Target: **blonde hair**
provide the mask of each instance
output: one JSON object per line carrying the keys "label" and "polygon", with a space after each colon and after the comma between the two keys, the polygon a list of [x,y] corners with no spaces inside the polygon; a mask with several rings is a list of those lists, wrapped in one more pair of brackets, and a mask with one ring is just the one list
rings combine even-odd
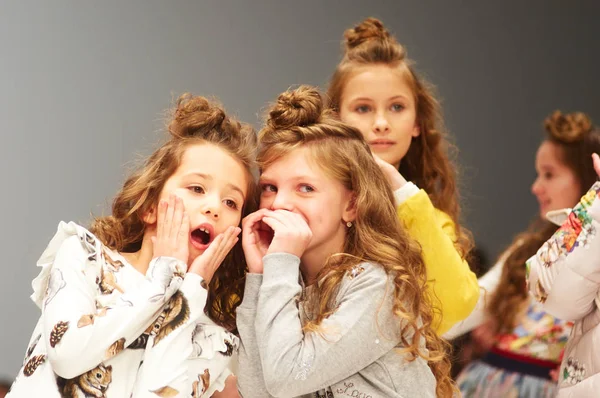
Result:
{"label": "blonde hair", "polygon": [[[166,182],[178,168],[185,150],[192,145],[206,143],[216,145],[225,150],[234,158],[242,164],[247,171],[248,185],[248,196],[242,213],[247,214],[256,208],[256,190],[252,171],[255,166],[256,135],[251,127],[228,117],[221,106],[203,97],[184,94],[178,100],[168,126],[170,139],[154,152],[145,162],[142,167],[131,175],[113,200],[111,216],[95,218],[91,226],[91,232],[112,249],[124,252],[134,252],[140,249],[146,226],[143,218],[152,207],[157,205],[160,194]],[[206,310],[210,317],[216,322],[230,330],[235,330],[235,309],[242,299],[245,274],[245,262],[240,242],[238,243],[219,268],[210,282]]]}
{"label": "blonde hair", "polygon": [[[526,307],[529,297],[526,286],[526,271],[525,262],[536,253],[540,246],[551,237],[558,227],[538,216],[531,224],[527,231],[518,235],[508,249],[509,254],[505,261],[499,285],[490,298],[488,312],[498,333],[508,333],[516,326],[519,320],[519,316]],[[575,175],[580,183],[580,196],[584,195],[586,191],[596,181],[597,177],[591,159],[591,154],[600,152],[600,130],[593,127],[592,123],[588,116],[580,112],[565,114],[559,111],[555,111],[545,119],[546,140],[556,144],[563,162]]]}
{"label": "blonde hair", "polygon": [[[266,125],[259,133],[258,163],[263,170],[283,156],[298,148],[309,148],[313,159],[326,174],[337,180],[353,193],[358,216],[348,231],[343,254],[330,257],[318,275],[317,291],[314,306],[316,313],[315,320],[305,327],[308,332],[317,330],[320,323],[336,309],[329,306],[346,272],[359,263],[365,261],[379,264],[394,281],[394,313],[405,322],[401,332],[402,351],[408,355],[409,360],[421,357],[427,360],[437,380],[437,396],[451,396],[454,388],[449,376],[450,364],[446,354],[447,345],[437,335],[431,327],[433,309],[427,293],[425,268],[419,245],[409,237],[397,218],[392,191],[384,175],[375,162],[364,139],[358,130],[337,120],[331,111],[324,109],[322,98],[316,89],[302,85],[299,89],[282,93],[271,109]],[[424,337],[428,352],[420,348],[419,343]]]}
{"label": "blonde hair", "polygon": [[427,192],[434,206],[449,215],[455,224],[456,240],[455,245],[465,259],[473,246],[471,235],[469,231],[460,226],[460,210],[455,167],[449,156],[449,151],[455,152],[455,147],[449,143],[444,127],[439,104],[434,95],[433,87],[416,74],[412,66],[413,62],[407,58],[405,48],[387,31],[382,22],[374,18],[368,18],[361,23],[345,32],[344,55],[331,78],[328,89],[329,107],[339,114],[344,89],[348,82],[360,69],[370,65],[385,65],[398,70],[412,89],[416,106],[416,119],[420,134],[413,138],[407,153],[400,163],[399,170],[402,175]]}

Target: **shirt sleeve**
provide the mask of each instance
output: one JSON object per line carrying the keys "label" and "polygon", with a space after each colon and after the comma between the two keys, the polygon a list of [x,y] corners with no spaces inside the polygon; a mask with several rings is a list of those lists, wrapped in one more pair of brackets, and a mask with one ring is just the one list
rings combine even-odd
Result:
{"label": "shirt sleeve", "polygon": [[[339,294],[335,312],[320,323],[318,331],[303,331],[297,303],[301,290],[298,280],[300,259],[290,254],[278,253],[265,256],[263,279],[258,300],[255,328],[258,339],[258,348],[267,390],[273,396],[298,396],[320,390],[347,378],[363,369],[399,345],[401,321],[393,314],[393,286],[382,268],[365,263],[344,277],[351,279]],[[348,362],[348,352],[353,352],[353,360]],[[397,361],[405,361],[404,357],[399,353]]]}
{"label": "shirt sleeve", "polygon": [[97,297],[111,294],[114,290],[120,290],[114,273],[103,268],[99,261],[90,261],[94,253],[89,251],[77,235],[66,238],[60,246],[52,263],[42,311],[44,336],[48,336],[47,347],[48,358],[55,373],[64,378],[69,379],[87,372],[120,352],[139,336],[152,322],[160,312],[165,303],[177,289],[181,283],[185,265],[174,258],[162,257],[154,259],[151,263],[146,277],[137,289],[128,291],[121,294],[115,305],[103,307],[98,304]]}
{"label": "shirt sleeve", "polygon": [[150,334],[144,355],[143,363],[138,373],[133,398],[165,396],[179,396],[210,397],[215,391],[223,389],[226,379],[230,374],[228,367],[232,355],[238,348],[238,338],[213,322],[204,312],[208,293],[204,286],[204,280],[198,275],[188,272],[179,290],[173,295],[158,320],[159,324],[158,331],[148,330]]}
{"label": "shirt sleeve", "polygon": [[500,261],[495,265],[483,276],[479,279],[480,293],[478,301],[475,308],[467,318],[457,323],[447,332],[442,336],[445,338],[450,340],[458,337],[484,324],[487,319],[487,307],[490,301],[492,295],[499,285],[504,266],[504,261]]}
{"label": "shirt sleeve", "polygon": [[267,398],[272,397],[267,391],[264,379],[255,329],[255,324],[258,301],[259,291],[263,278],[262,274],[252,274],[248,273],[246,277],[245,289],[243,302],[237,309],[237,317],[236,321],[241,341],[239,353],[239,363],[238,386],[239,392],[243,398]]}
{"label": "shirt sleeve", "polygon": [[[435,208],[426,192],[417,189],[411,182],[395,192],[397,204],[397,214],[407,229],[411,237],[420,243],[429,281],[428,286],[432,291],[434,300],[433,305],[441,311],[434,313],[433,327],[440,334],[447,332],[454,324],[466,318],[476,306],[479,296],[479,288],[476,275],[471,271],[467,262],[463,259],[455,246],[456,237],[455,232],[455,225],[449,216]],[[412,184],[412,188],[405,188],[408,184]]]}
{"label": "shirt sleeve", "polygon": [[576,321],[584,317],[596,308],[597,299],[600,288],[600,240],[599,236],[600,220],[600,182],[596,182],[592,187],[581,199],[578,205],[574,207],[563,224],[526,264],[527,268],[528,287],[535,299],[543,304],[545,310],[552,315],[560,319],[571,321]]}

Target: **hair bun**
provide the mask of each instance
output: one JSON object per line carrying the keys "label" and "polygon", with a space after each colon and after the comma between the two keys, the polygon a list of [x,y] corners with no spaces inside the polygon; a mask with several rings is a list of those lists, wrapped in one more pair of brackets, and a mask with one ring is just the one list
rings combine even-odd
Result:
{"label": "hair bun", "polygon": [[202,137],[212,130],[216,129],[220,130],[224,121],[228,122],[225,112],[222,107],[201,96],[193,96],[192,94],[186,93],[179,97],[175,111],[171,121],[168,126],[168,130],[173,137],[182,138],[197,136]]}
{"label": "hair bun", "polygon": [[304,85],[294,90],[289,90],[279,95],[278,99],[271,109],[267,121],[267,125],[274,130],[284,129],[296,126],[306,126],[318,123],[321,119],[323,108],[323,101],[318,90],[309,86]]}
{"label": "hair bun", "polygon": [[563,142],[570,143],[578,141],[591,131],[593,127],[591,120],[586,114],[579,112],[564,114],[560,111],[557,110],[550,115],[544,122],[544,126],[550,135],[552,137]]}
{"label": "hair bun", "polygon": [[344,34],[345,40],[345,46],[347,51],[352,49],[370,40],[377,40],[384,41],[390,39],[391,36],[380,20],[371,17],[366,19],[353,28],[346,30]]}

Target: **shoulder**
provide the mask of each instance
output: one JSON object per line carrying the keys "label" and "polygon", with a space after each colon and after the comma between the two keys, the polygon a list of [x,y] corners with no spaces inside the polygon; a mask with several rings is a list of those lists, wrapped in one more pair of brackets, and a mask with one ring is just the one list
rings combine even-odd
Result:
{"label": "shoulder", "polygon": [[339,296],[343,296],[349,294],[360,294],[377,295],[377,293],[382,293],[386,291],[388,287],[388,283],[391,281],[391,277],[382,266],[376,263],[368,262],[361,262],[349,268],[346,272],[340,284]]}
{"label": "shoulder", "polygon": [[33,280],[32,285],[34,292],[31,299],[41,308],[42,302],[47,289],[50,283],[54,284],[59,283],[63,273],[58,268],[63,265],[76,267],[81,271],[92,274],[92,280],[100,270],[100,263],[96,261],[102,252],[103,245],[93,234],[83,227],[73,222],[60,222],[57,228],[57,231],[40,257],[37,262],[37,266],[41,268],[39,275]]}

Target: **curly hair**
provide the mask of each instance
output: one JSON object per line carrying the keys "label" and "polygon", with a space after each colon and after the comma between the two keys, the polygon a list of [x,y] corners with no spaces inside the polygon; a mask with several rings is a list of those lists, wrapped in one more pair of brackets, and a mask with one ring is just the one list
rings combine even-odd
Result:
{"label": "curly hair", "polygon": [[412,181],[427,192],[434,206],[449,215],[455,224],[457,238],[455,245],[465,259],[473,247],[471,232],[460,226],[460,209],[457,183],[456,168],[452,159],[456,156],[456,149],[449,141],[444,126],[439,103],[435,97],[433,87],[415,72],[412,61],[407,57],[405,48],[390,34],[381,21],[374,18],[367,18],[356,26],[345,31],[344,54],[330,81],[328,89],[329,107],[339,114],[345,88],[348,82],[359,70],[370,65],[386,65],[399,71],[411,89],[416,103],[416,118],[420,133],[417,137],[413,137],[408,151],[400,163],[399,172],[408,180]]}
{"label": "curly hair", "polygon": [[[536,253],[540,246],[551,237],[558,227],[538,216],[524,233],[518,235],[513,242],[505,252],[504,266],[499,285],[491,295],[487,309],[497,333],[506,333],[513,329],[518,322],[519,314],[527,307],[528,299],[528,294],[526,286],[526,271],[525,262]],[[587,189],[596,181],[597,177],[592,165],[591,154],[600,152],[600,130],[593,127],[592,123],[588,116],[580,112],[564,114],[559,111],[555,111],[545,119],[546,140],[555,144],[559,150],[561,161],[573,172],[580,182],[581,191],[580,196],[584,195]]]}
{"label": "curly hair", "polygon": [[[402,352],[411,360],[420,357],[427,360],[437,380],[437,396],[452,396],[454,388],[449,376],[450,364],[446,354],[447,344],[437,335],[432,327],[433,308],[426,286],[426,271],[418,243],[412,240],[397,218],[391,187],[373,158],[368,145],[358,130],[339,121],[330,110],[324,109],[322,98],[317,90],[308,86],[302,86],[297,89],[281,94],[271,109],[266,125],[259,133],[259,151],[257,159],[262,170],[266,169],[274,162],[297,148],[308,148],[312,158],[324,173],[343,184],[353,195],[358,217],[354,221],[354,226],[348,230],[343,253],[331,256],[317,276],[317,291],[313,302],[309,303],[315,310],[316,318],[304,326],[307,333],[318,331],[320,323],[337,309],[331,307],[331,302],[346,272],[358,263],[366,261],[380,265],[394,282],[394,312],[399,319],[405,321],[401,331]],[[426,342],[426,351],[419,346],[423,338]]]}
{"label": "curly hair", "polygon": [[[247,214],[257,207],[255,182],[251,172],[255,167],[255,156],[257,141],[255,132],[249,125],[241,124],[227,115],[221,106],[203,97],[184,94],[179,99],[168,124],[169,139],[146,160],[141,168],[128,177],[113,201],[111,215],[97,218],[93,221],[90,230],[111,249],[124,252],[135,252],[141,248],[146,225],[143,219],[145,214],[158,203],[160,194],[166,182],[175,172],[179,166],[185,150],[191,145],[209,143],[221,147],[242,164],[247,171],[248,181],[248,198],[244,206],[243,214]],[[205,310],[214,321],[229,330],[236,331],[235,320],[235,309],[241,302],[245,280],[245,259],[239,241],[218,269],[209,284],[207,304]]]}

